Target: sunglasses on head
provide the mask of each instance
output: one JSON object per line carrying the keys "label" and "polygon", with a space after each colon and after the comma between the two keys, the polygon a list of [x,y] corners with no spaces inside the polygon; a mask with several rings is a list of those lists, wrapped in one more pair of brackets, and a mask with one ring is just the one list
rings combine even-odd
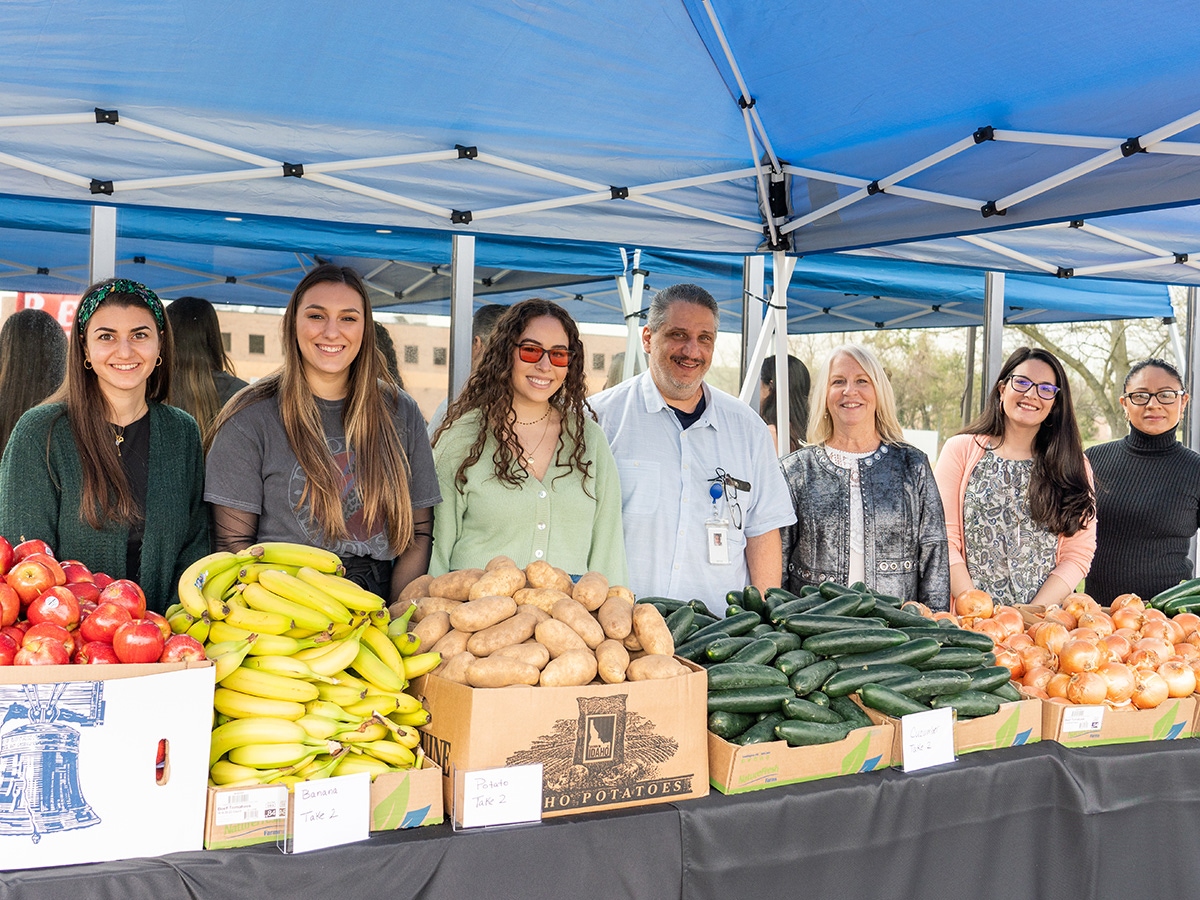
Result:
{"label": "sunglasses on head", "polygon": [[567,367],[571,361],[572,351],[561,348],[555,348],[547,349],[537,344],[527,343],[521,343],[517,345],[519,358],[525,363],[534,364],[538,363],[544,355],[549,357],[551,365],[558,367]]}

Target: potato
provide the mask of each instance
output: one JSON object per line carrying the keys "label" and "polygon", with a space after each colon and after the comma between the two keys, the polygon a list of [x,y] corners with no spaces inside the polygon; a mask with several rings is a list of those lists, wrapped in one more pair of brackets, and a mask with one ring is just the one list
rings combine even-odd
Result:
{"label": "potato", "polygon": [[473,600],[483,597],[498,596],[512,597],[516,591],[525,587],[526,581],[524,572],[518,568],[513,566],[499,568],[485,572],[483,576],[471,586],[468,599]]}
{"label": "potato", "polygon": [[549,613],[555,603],[559,600],[570,595],[559,590],[551,588],[525,588],[515,592],[513,599],[519,605],[531,605],[536,606]]}
{"label": "potato", "polygon": [[432,613],[440,611],[449,612],[460,605],[462,601],[453,600],[438,596],[428,596],[419,598],[415,602],[416,608],[410,621],[416,623],[421,622],[424,618]]}
{"label": "potato", "polygon": [[532,604],[518,605],[518,614],[525,614],[533,617],[536,624],[551,618],[550,613],[538,606]]}
{"label": "potato", "polygon": [[489,572],[495,569],[503,567],[517,567],[515,562],[508,556],[500,555],[493,558],[486,563],[484,569],[485,573]]}
{"label": "potato", "polygon": [[538,623],[532,614],[518,613],[498,623],[473,633],[467,644],[467,649],[478,657],[485,657],[505,647],[521,643],[531,638]]}
{"label": "potato", "polygon": [[525,573],[528,585],[533,588],[546,588],[558,590],[570,595],[573,585],[569,575],[562,570],[557,568],[542,560],[537,560],[526,566]]}
{"label": "potato", "polygon": [[477,659],[468,652],[464,651],[446,658],[432,673],[447,680],[466,685],[466,673],[469,666]]}
{"label": "potato", "polygon": [[643,649],[652,655],[673,656],[675,647],[670,630],[660,612],[651,603],[636,604],[633,613],[633,630]]}
{"label": "potato", "polygon": [[604,632],[606,637],[621,641],[628,637],[632,630],[632,624],[633,604],[611,593],[596,612],[596,616]]}
{"label": "potato", "polygon": [[555,619],[571,627],[584,641],[590,650],[594,650],[605,638],[604,631],[598,622],[581,603],[571,598],[564,598],[555,603],[550,615]]}
{"label": "potato", "polygon": [[463,603],[450,611],[450,624],[459,631],[473,632],[480,631],[513,616],[517,611],[517,606],[510,596],[486,596]]}
{"label": "potato", "polygon": [[655,654],[650,654],[631,661],[626,671],[626,677],[631,681],[653,680],[674,677],[680,675],[686,675],[691,670],[670,656]]}
{"label": "potato", "polygon": [[470,599],[469,594],[471,586],[484,574],[484,570],[475,568],[455,571],[435,577],[429,585],[429,595],[462,601]]}
{"label": "potato", "polygon": [[470,663],[465,672],[466,682],[475,688],[499,688],[517,684],[532,685],[538,684],[541,674],[537,667],[515,659],[503,657],[491,657],[493,658],[477,659]]}
{"label": "potato", "polygon": [[420,597],[429,595],[428,586],[433,580],[433,576],[427,574],[419,576],[408,583],[401,591],[397,598],[398,600],[403,601],[414,600]]}
{"label": "potato", "polygon": [[415,598],[408,600],[397,600],[388,606],[388,611],[391,618],[394,619],[402,617],[410,607],[415,606]]}
{"label": "potato", "polygon": [[572,650],[582,650],[592,653],[583,639],[574,630],[564,623],[555,619],[550,619],[537,625],[535,629],[535,639],[546,647],[552,659]]}
{"label": "potato", "polygon": [[[625,648],[632,653],[637,652],[644,652],[641,644],[636,634],[631,630],[630,634],[623,639],[622,643]],[[632,617],[631,619],[631,629],[632,627]]]}
{"label": "potato", "polygon": [[410,631],[420,639],[419,649],[429,648],[433,646],[451,630],[449,615],[446,611],[437,611],[426,616],[421,622],[410,628]]}
{"label": "potato", "polygon": [[610,598],[615,596],[624,599],[632,605],[637,601],[631,590],[623,585],[610,585],[606,596]]}
{"label": "potato", "polygon": [[505,647],[494,652],[492,656],[513,658],[533,665],[540,670],[550,661],[549,653],[545,646],[535,641],[526,641],[526,642]]}
{"label": "potato", "polygon": [[445,660],[459,653],[466,652],[467,645],[471,634],[451,629],[434,644],[428,648],[430,652],[440,652]]}
{"label": "potato", "polygon": [[595,656],[589,649],[568,651],[553,659],[541,670],[539,684],[549,687],[586,685],[596,677],[597,669],[597,661]]}
{"label": "potato", "polygon": [[630,662],[630,654],[618,640],[607,639],[598,646],[595,652],[599,675],[602,681],[610,684],[623,682],[626,678],[626,670]]}
{"label": "potato", "polygon": [[572,589],[572,597],[577,601],[589,612],[594,612],[606,601],[609,584],[606,577],[598,572],[588,572],[582,576]]}

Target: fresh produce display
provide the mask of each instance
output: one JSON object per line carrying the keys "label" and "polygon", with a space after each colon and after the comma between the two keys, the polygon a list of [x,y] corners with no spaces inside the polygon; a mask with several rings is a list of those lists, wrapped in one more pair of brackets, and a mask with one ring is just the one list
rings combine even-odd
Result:
{"label": "fresh produce display", "polygon": [[[163,617],[146,609],[146,599],[141,589],[134,581],[91,572],[85,564],[76,560],[57,561],[51,546],[38,539],[24,540],[14,547],[4,537],[0,538],[0,665],[39,665],[149,663],[175,660],[181,648],[167,644],[172,632]],[[202,647],[195,643],[195,649],[203,658]]]}
{"label": "fresh produce display", "polygon": [[1027,610],[1028,627],[1020,611],[1010,607],[994,606],[989,595],[975,590],[957,600],[964,626],[991,635],[997,642],[996,661],[1007,668],[1026,694],[1058,703],[1104,705],[1113,709],[1151,709],[1170,698],[1188,697],[1195,691],[1200,673],[1200,616],[1186,609],[1197,599],[1187,591],[1196,587],[1191,581],[1155,597],[1149,605],[1132,593],[1117,597],[1108,612],[1087,594],[1073,593],[1064,604]]}
{"label": "fresh produce display", "polygon": [[514,685],[581,686],[598,679],[605,683],[658,679],[687,674],[688,668],[675,659],[674,623],[653,604],[637,603],[626,587],[609,584],[603,575],[590,571],[573,583],[570,575],[544,561],[535,561],[522,570],[509,557],[496,557],[483,569],[458,570],[437,577],[421,576],[401,592],[398,613],[412,603],[412,634],[425,646],[442,655],[445,661],[433,672],[442,678],[479,688],[496,688]]}
{"label": "fresh produce display", "polygon": [[341,577],[341,560],[322,549],[287,543],[262,543],[239,554],[215,553],[200,560],[186,571],[179,582],[180,602],[168,610],[168,620],[176,638],[205,640],[202,651],[215,665],[214,724],[210,754],[210,781],[218,786],[297,782],[360,772],[372,775],[416,766],[421,756],[417,727],[429,722],[429,715],[416,698],[404,691],[410,680],[433,669],[442,660],[438,652],[420,652],[422,642],[405,632],[415,607],[393,621],[383,599]]}
{"label": "fresh produce display", "polygon": [[852,730],[873,724],[851,696],[856,694],[862,705],[894,717],[948,705],[962,718],[994,714],[1002,703],[1019,699],[1008,670],[995,664],[992,638],[956,626],[954,622],[936,620],[923,605],[873,593],[860,583],[849,587],[828,582],[805,587],[798,596],[782,589],[770,589],[763,595],[754,587],[729,592],[724,618],[716,618],[701,603],[649,598],[669,618],[691,619],[676,654],[708,668],[709,730],[739,745],[782,740],[795,747],[844,740]]}

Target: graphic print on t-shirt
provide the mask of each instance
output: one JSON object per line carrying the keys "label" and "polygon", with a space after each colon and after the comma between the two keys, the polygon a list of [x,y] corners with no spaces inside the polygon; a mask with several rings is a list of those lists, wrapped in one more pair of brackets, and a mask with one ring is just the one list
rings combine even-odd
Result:
{"label": "graphic print on t-shirt", "polygon": [[[378,559],[389,558],[385,531],[369,534],[363,518],[363,505],[356,489],[353,454],[347,449],[345,440],[338,438],[328,438],[327,444],[341,478],[340,493],[342,500],[342,510],[348,537],[327,548],[340,556],[371,556]],[[311,519],[311,505],[306,497],[299,506],[307,481],[303,469],[298,463],[292,472],[289,484],[289,496],[296,513],[296,522],[313,545],[326,546],[324,537],[318,524]]]}

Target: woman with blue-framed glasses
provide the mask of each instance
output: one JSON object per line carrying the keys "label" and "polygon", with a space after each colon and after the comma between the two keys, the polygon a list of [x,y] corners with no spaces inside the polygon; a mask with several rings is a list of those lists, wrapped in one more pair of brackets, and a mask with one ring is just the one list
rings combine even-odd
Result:
{"label": "woman with blue-framed glasses", "polygon": [[1084,454],[1065,369],[1053,354],[1041,349],[1021,347],[1008,357],[979,417],[945,444],[935,469],[947,520],[952,595],[957,598],[970,589],[984,590],[998,603],[1058,603],[1068,596],[1087,575],[1096,547],[1096,510],[1089,465]]}
{"label": "woman with blue-framed glasses", "polygon": [[1095,473],[1098,511],[1097,554],[1087,581],[1088,593],[1103,604],[1109,604],[1118,594],[1135,593],[1146,599],[1194,574],[1194,562],[1189,556],[1189,542],[1200,526],[1200,455],[1180,444],[1175,435],[1189,398],[1177,369],[1165,360],[1151,358],[1136,363],[1126,377],[1120,402],[1131,430],[1123,439],[1097,445],[1086,451]]}

